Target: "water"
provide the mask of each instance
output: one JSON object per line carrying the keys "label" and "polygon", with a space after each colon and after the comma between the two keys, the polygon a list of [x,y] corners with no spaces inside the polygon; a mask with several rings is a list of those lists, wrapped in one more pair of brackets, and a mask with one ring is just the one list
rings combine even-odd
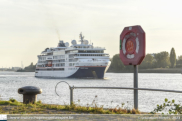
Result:
{"label": "water", "polygon": [[[43,92],[36,97],[44,103],[51,104],[69,104],[70,95],[69,88],[67,84],[61,83],[57,86],[57,93],[61,96],[57,96],[55,92],[55,87],[58,82],[62,81],[66,81],[72,86],[86,86],[111,87],[109,86],[116,87],[133,87],[133,73],[105,73],[105,79],[49,79],[35,78],[33,72],[0,72],[0,95],[2,100],[9,100],[11,97],[17,100],[22,102],[22,95],[18,94],[17,90],[21,87],[26,86],[36,86],[42,88]],[[133,108],[133,90],[126,90],[96,89],[74,89],[74,102],[81,104],[79,105],[84,105],[91,104],[95,100],[98,105],[104,105],[105,108],[115,108],[118,104],[120,107],[122,103],[125,103],[124,107]],[[162,73],[158,74],[150,73],[140,73],[138,76],[138,88],[152,88],[161,89],[178,90],[182,90],[182,74],[168,74]],[[182,94],[178,93],[165,92],[143,91],[139,91],[138,103],[139,101],[139,110],[144,112],[148,112],[153,111],[157,104],[162,104],[167,97],[169,100],[175,99],[176,102],[179,103],[182,101]]]}

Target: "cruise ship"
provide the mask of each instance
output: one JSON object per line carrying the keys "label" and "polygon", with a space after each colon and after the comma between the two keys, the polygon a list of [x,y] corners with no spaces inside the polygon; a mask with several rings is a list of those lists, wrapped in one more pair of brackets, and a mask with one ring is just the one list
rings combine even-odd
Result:
{"label": "cruise ship", "polygon": [[109,54],[105,53],[104,52],[105,48],[93,46],[93,42],[92,44],[87,41],[89,40],[84,40],[84,35],[83,37],[81,32],[80,35],[80,45],[79,43],[78,45],[76,40],[72,40],[71,44],[72,44],[70,47],[68,42],[64,43],[64,41],[60,40],[57,47],[46,48],[39,56],[38,54],[38,61],[36,65],[35,76],[35,77],[52,78],[100,78],[104,78],[104,74],[108,69],[111,63],[109,58]]}

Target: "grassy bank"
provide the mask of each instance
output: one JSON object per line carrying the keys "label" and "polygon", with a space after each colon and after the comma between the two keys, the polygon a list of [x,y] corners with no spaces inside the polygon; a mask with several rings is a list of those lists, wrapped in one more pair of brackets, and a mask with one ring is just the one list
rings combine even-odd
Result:
{"label": "grassy bank", "polygon": [[[138,69],[138,72],[141,73],[181,73],[182,71],[182,69],[180,68],[155,68],[151,69]],[[133,73],[133,69],[129,70],[125,70],[115,71],[110,71],[107,73]]]}
{"label": "grassy bank", "polygon": [[139,69],[139,73],[181,73],[181,68],[155,68],[153,69]]}
{"label": "grassy bank", "polygon": [[8,101],[4,101],[0,100],[0,114],[140,114],[140,111],[133,109],[132,110],[126,109],[119,107],[113,109],[109,109],[105,110],[104,111],[103,106],[97,106],[96,104],[92,106],[89,105],[85,106],[81,106],[76,104],[68,105],[60,105],[46,104],[42,104],[41,101],[36,102],[38,103],[32,104],[24,104],[15,100],[16,99],[11,99]]}

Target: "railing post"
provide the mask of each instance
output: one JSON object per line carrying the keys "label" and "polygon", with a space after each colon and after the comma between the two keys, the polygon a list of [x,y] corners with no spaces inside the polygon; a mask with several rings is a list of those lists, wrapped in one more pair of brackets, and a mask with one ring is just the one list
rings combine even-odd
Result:
{"label": "railing post", "polygon": [[73,89],[75,88],[71,87],[70,88],[70,105],[72,105],[73,101]]}
{"label": "railing post", "polygon": [[137,88],[137,89],[134,89],[134,108],[137,109],[138,109],[138,70],[138,66],[136,65],[134,65],[134,88]]}

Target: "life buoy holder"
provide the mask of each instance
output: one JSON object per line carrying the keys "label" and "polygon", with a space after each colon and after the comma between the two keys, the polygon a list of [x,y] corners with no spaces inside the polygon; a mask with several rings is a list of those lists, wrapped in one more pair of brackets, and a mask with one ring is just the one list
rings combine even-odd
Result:
{"label": "life buoy holder", "polygon": [[137,26],[133,26],[125,27],[120,35],[120,58],[124,65],[140,65],[143,60],[145,57],[145,39],[145,33],[141,26],[139,25],[135,25]]}

